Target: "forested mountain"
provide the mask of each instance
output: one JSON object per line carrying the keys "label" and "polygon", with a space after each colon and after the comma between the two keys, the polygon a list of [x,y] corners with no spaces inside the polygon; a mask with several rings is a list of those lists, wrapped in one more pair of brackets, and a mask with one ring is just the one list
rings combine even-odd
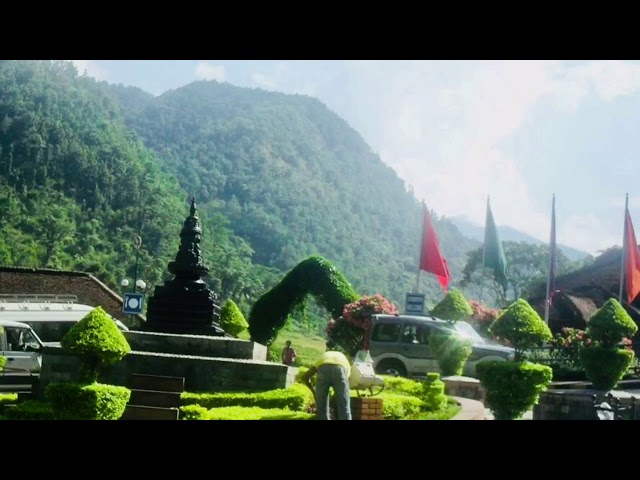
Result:
{"label": "forested mountain", "polygon": [[[203,251],[211,272],[208,282],[225,298],[232,298],[246,311],[253,301],[297,263],[316,253],[332,261],[362,294],[382,293],[402,306],[405,292],[414,286],[422,217],[419,203],[391,168],[387,167],[353,129],[321,103],[311,97],[280,94],[210,82],[197,82],[156,97],[134,88],[109,85],[78,74],[71,63],[42,61],[0,61],[0,264],[85,270],[92,272],[117,290],[120,278],[133,275],[135,256],[132,238],[141,235],[140,276],[152,287],[168,275],[166,264],[176,253],[180,226],[188,212],[188,198],[195,195],[203,225]],[[479,244],[463,236],[449,220],[435,217],[435,227],[455,280],[460,280],[466,252]],[[423,273],[422,290],[427,292],[432,302],[442,297],[436,282]]]}
{"label": "forested mountain", "polygon": [[[361,293],[383,293],[402,305],[405,292],[414,285],[422,219],[420,204],[393,170],[381,161],[355,130],[318,100],[306,96],[281,94],[211,82],[196,82],[154,98],[135,88],[113,87],[120,100],[126,122],[156,154],[164,169],[176,177],[185,191],[194,193],[201,202],[213,203],[229,220],[234,233],[248,242],[254,250],[254,262],[287,271],[311,254],[320,254],[333,261]],[[466,252],[478,243],[462,236],[448,220],[436,219],[436,228],[455,277],[459,279]],[[439,295],[437,284],[425,275],[424,285],[435,300]]]}

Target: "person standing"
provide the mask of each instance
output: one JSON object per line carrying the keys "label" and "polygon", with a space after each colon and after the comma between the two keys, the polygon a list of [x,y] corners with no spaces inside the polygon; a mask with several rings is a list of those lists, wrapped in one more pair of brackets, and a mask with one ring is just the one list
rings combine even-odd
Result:
{"label": "person standing", "polygon": [[[327,350],[316,364],[303,374],[302,379],[307,386],[314,394],[316,402],[316,415],[319,420],[330,420],[330,388],[333,388],[336,399],[338,420],[352,420],[350,405],[350,391],[349,380],[351,367],[349,361],[345,355],[338,351],[332,350],[333,346],[327,342]],[[315,392],[311,381],[312,377],[317,374]]]}
{"label": "person standing", "polygon": [[291,345],[291,341],[287,340],[285,346],[282,351],[281,356],[282,363],[286,365],[291,366],[294,364],[297,357],[297,354],[295,350]]}

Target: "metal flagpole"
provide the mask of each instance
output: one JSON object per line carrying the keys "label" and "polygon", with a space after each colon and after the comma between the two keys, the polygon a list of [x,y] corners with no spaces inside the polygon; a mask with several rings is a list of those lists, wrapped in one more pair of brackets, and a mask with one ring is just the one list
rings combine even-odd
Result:
{"label": "metal flagpole", "polygon": [[545,314],[544,319],[547,326],[549,322],[550,304],[550,296],[551,278],[553,266],[553,263],[555,259],[555,251],[551,251],[556,249],[555,240],[555,195],[553,195],[552,200],[552,211],[551,230],[551,234],[549,246],[549,254],[548,271],[546,292],[545,307]]}
{"label": "metal flagpole", "polygon": [[419,244],[418,267],[416,282],[416,285],[414,293],[419,293],[421,274],[421,267],[423,250],[424,240],[424,223],[426,211],[426,205],[423,200],[422,204],[423,206],[423,223],[422,232],[420,238],[421,240]]}
{"label": "metal flagpole", "polygon": [[625,251],[627,240],[627,231],[628,227],[627,223],[628,207],[628,194],[627,192],[625,202],[625,207],[624,228],[622,249],[621,256],[620,278],[619,295],[619,302],[622,303],[623,288],[624,280]]}
{"label": "metal flagpole", "polygon": [[482,300],[485,280],[486,278],[485,260],[486,246],[486,233],[489,208],[489,196],[487,196],[487,207],[485,221],[485,231],[483,243],[482,262],[481,288],[479,298],[479,302],[482,303]]}

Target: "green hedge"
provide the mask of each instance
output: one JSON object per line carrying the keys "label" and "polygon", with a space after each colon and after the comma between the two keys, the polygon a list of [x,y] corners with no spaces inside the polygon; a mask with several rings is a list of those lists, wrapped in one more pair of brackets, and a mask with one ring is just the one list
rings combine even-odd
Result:
{"label": "green hedge", "polygon": [[208,412],[207,408],[203,407],[199,405],[191,404],[191,405],[180,406],[180,411],[179,418],[182,420],[200,420],[205,418]]}
{"label": "green hedge", "polygon": [[226,332],[232,335],[236,336],[248,328],[248,324],[244,316],[234,301],[230,299],[222,305],[220,324],[223,329]]}
{"label": "green hedge", "polygon": [[285,326],[289,313],[302,304],[307,295],[314,295],[319,303],[327,309],[334,319],[342,314],[344,306],[358,299],[359,296],[344,276],[327,260],[318,256],[313,256],[301,262],[288,273],[282,281],[262,296],[254,303],[249,316],[249,331],[252,340],[265,345],[270,345],[276,338],[280,329]]}
{"label": "green hedge", "polygon": [[48,403],[35,400],[27,400],[17,405],[6,408],[5,413],[6,418],[10,420],[53,420],[54,416],[51,405]]}
{"label": "green hedge", "polygon": [[12,405],[16,403],[18,395],[15,393],[1,394],[0,392],[0,407],[6,405]]}
{"label": "green hedge", "polygon": [[423,385],[421,382],[402,377],[397,377],[385,375],[380,376],[384,381],[385,392],[389,392],[412,396],[421,397],[423,393]]}
{"label": "green hedge", "polygon": [[472,352],[473,348],[473,344],[470,340],[461,338],[460,336],[453,334],[436,334],[434,333],[429,336],[429,346],[438,363],[443,376],[447,376],[462,375],[465,364]]}
{"label": "green hedge", "polygon": [[315,419],[315,415],[310,413],[292,411],[287,409],[266,409],[258,407],[250,407],[232,406],[216,408],[207,410],[202,407],[193,409],[193,405],[181,407],[181,418],[192,420],[310,420]]}
{"label": "green hedge", "polygon": [[509,420],[519,418],[538,402],[540,393],[545,390],[552,378],[552,369],[547,366],[526,362],[510,362],[489,361],[479,363],[476,368],[479,379],[486,390],[486,402],[497,420]]}
{"label": "green hedge", "polygon": [[122,416],[130,397],[131,391],[124,387],[94,383],[89,385],[68,383],[50,383],[45,390],[45,396],[51,403],[56,419],[102,420],[117,420]]}
{"label": "green hedge", "polygon": [[425,403],[419,398],[411,396],[384,391],[379,396],[383,401],[383,418],[386,420],[394,420],[407,418],[419,415],[425,408]]}
{"label": "green hedge", "polygon": [[304,410],[314,403],[313,395],[307,386],[297,383],[288,388],[274,390],[256,393],[235,392],[225,393],[192,393],[186,392],[182,394],[181,398],[183,405],[199,405],[208,409],[219,407],[237,406],[248,407],[259,407],[265,409],[287,409],[295,411],[300,411]]}
{"label": "green hedge", "polygon": [[2,356],[0,356],[0,371],[1,373],[6,363],[6,358]]}
{"label": "green hedge", "polygon": [[634,352],[626,349],[620,349],[597,346],[584,348],[580,353],[580,356],[587,378],[592,382],[594,389],[607,391],[612,390],[623,377],[633,362],[634,356]]}

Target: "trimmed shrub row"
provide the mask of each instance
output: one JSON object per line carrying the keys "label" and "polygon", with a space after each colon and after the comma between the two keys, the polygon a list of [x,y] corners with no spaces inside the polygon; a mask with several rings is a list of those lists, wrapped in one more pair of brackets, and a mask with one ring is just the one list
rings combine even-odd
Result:
{"label": "trimmed shrub row", "polygon": [[181,398],[183,405],[199,405],[207,409],[232,406],[245,407],[259,407],[265,409],[287,409],[295,411],[303,411],[314,403],[313,395],[307,387],[301,384],[295,384],[288,388],[280,389],[256,393],[233,392],[225,393],[203,393],[199,394],[186,392],[182,394]]}
{"label": "trimmed shrub row", "polygon": [[87,385],[68,383],[51,383],[46,387],[45,394],[47,398],[51,403],[56,419],[91,420],[117,420],[122,416],[130,397],[131,391],[125,387],[100,384],[96,383]]}
{"label": "trimmed shrub row", "polygon": [[309,413],[292,411],[287,409],[273,408],[268,409],[257,407],[248,407],[232,406],[209,409],[195,405],[181,406],[181,419],[190,420],[313,420],[316,415]]}
{"label": "trimmed shrub row", "polygon": [[5,417],[9,420],[51,420],[55,419],[51,405],[48,403],[35,400],[27,400],[17,405],[5,409]]}

